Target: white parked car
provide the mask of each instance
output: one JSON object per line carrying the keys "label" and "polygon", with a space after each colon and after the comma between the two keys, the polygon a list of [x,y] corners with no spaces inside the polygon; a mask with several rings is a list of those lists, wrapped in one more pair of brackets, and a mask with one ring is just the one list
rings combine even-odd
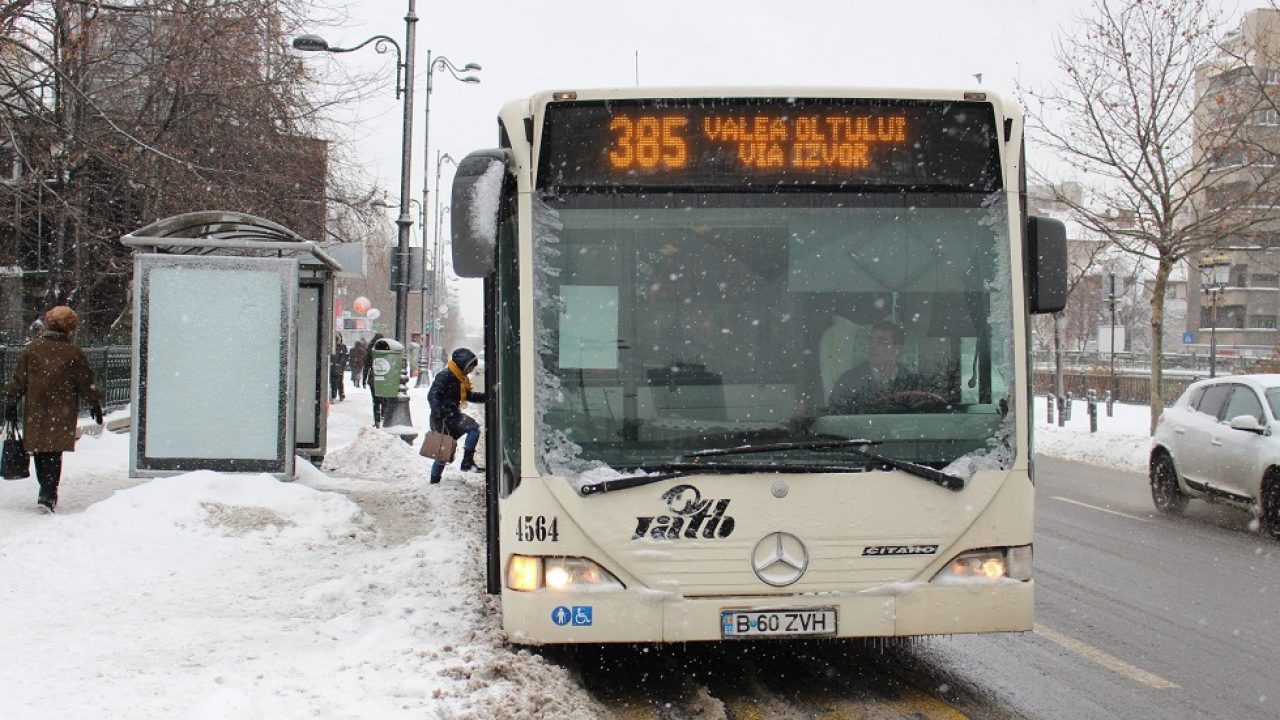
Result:
{"label": "white parked car", "polygon": [[1192,497],[1226,503],[1251,511],[1259,518],[1263,532],[1280,540],[1280,434],[1280,374],[1225,376],[1193,383],[1161,417],[1154,436],[1149,473],[1153,501],[1159,510],[1169,513],[1180,513]]}

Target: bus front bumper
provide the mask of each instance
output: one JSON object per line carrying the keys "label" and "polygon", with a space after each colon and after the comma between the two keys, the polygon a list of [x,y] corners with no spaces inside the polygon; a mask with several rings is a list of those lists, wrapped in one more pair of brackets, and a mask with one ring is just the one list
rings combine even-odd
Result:
{"label": "bus front bumper", "polygon": [[[1032,630],[1035,581],[1005,581],[987,584],[909,584],[855,593],[737,597],[731,596],[689,598],[646,590],[574,593],[522,592],[503,590],[503,624],[508,640],[517,644],[690,642],[725,640],[721,624],[727,611],[755,612],[834,609],[836,628],[819,636],[849,638],[1022,631]],[[770,636],[774,639],[815,636],[797,634]]]}

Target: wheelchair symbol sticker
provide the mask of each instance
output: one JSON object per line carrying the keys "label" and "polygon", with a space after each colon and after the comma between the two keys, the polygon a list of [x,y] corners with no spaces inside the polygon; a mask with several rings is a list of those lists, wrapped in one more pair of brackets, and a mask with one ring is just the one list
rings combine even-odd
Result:
{"label": "wheelchair symbol sticker", "polygon": [[591,626],[593,622],[593,606],[575,606],[571,608],[563,606],[558,606],[551,611],[551,619],[558,626],[564,626],[572,624],[574,626]]}

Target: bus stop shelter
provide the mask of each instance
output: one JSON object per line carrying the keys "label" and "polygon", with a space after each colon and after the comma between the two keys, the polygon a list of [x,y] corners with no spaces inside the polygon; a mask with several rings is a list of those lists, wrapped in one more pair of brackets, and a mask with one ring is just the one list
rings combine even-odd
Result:
{"label": "bus stop shelter", "polygon": [[287,480],[293,476],[295,453],[319,460],[325,454],[329,389],[328,357],[333,343],[333,285],[342,265],[318,245],[269,220],[238,212],[202,211],[167,217],[122,237],[122,243],[134,249],[131,477],[171,475],[200,469],[270,473]]}

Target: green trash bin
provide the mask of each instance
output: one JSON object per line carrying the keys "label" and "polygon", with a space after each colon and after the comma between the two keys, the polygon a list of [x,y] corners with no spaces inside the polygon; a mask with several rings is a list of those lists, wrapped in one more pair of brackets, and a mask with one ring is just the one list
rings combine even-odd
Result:
{"label": "green trash bin", "polygon": [[403,345],[394,340],[383,338],[374,343],[371,349],[371,381],[373,396],[388,398],[397,396],[404,362],[404,350]]}

